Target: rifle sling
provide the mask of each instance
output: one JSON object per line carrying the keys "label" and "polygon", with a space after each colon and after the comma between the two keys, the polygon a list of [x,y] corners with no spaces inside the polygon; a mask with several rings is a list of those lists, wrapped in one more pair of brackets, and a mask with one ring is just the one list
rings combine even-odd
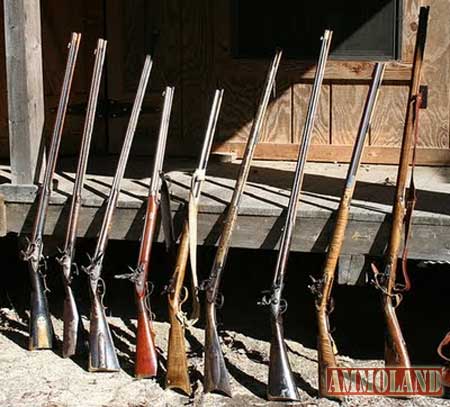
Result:
{"label": "rifle sling", "polygon": [[418,140],[419,126],[419,114],[422,102],[422,95],[419,93],[413,102],[415,103],[414,116],[414,136],[412,157],[411,166],[411,172],[410,183],[406,203],[406,211],[404,221],[404,246],[402,254],[402,271],[404,284],[396,287],[396,291],[401,292],[405,292],[410,290],[411,284],[407,268],[408,249],[408,245],[412,223],[412,216],[417,200],[416,189],[414,181],[414,171],[416,163],[416,153]]}
{"label": "rifle sling", "polygon": [[[188,218],[189,244],[189,256],[191,268],[191,275],[192,303],[198,305],[199,303],[198,292],[197,259],[197,224],[198,202],[198,198],[193,195],[195,183],[202,183],[205,179],[205,170],[197,169],[192,176],[190,196],[189,195]],[[189,322],[192,326],[196,322],[199,316],[197,315],[192,315]],[[199,308],[194,306],[194,310]]]}

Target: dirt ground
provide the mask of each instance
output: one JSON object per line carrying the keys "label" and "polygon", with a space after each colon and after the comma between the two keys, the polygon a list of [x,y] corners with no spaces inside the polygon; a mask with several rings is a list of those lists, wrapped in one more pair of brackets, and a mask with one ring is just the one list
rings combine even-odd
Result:
{"label": "dirt ground", "polygon": [[[137,380],[133,378],[134,333],[136,321],[119,318],[109,318],[123,371],[116,373],[90,373],[86,371],[85,360],[75,361],[62,358],[60,353],[62,329],[62,321],[55,318],[54,325],[58,340],[55,351],[40,351],[30,352],[26,350],[27,336],[27,324],[11,309],[3,307],[0,311],[0,405],[24,407],[87,407],[204,406],[274,406],[283,404],[265,402],[265,384],[267,380],[269,343],[232,331],[223,331],[224,349],[232,384],[233,398],[210,394],[204,395],[202,389],[202,353],[203,331],[196,328],[187,336],[194,393],[190,398],[171,391],[163,390],[164,371],[162,366],[157,380]],[[317,352],[292,341],[288,341],[289,355],[299,388],[301,402],[284,404],[295,406],[338,406],[336,402],[317,398]],[[340,405],[345,406],[439,406],[450,405],[448,400],[419,397],[408,400],[401,400],[376,397],[349,397]],[[168,323],[155,322],[157,343],[161,350],[163,365],[167,348]],[[359,361],[343,356],[339,360],[343,365],[380,366],[380,361]]]}

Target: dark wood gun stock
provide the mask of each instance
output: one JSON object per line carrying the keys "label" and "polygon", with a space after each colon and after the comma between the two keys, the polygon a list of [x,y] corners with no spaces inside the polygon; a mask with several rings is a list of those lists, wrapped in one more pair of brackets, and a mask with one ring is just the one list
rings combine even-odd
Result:
{"label": "dark wood gun stock", "polygon": [[204,369],[204,392],[216,391],[231,397],[231,390],[228,381],[228,375],[218,336],[216,318],[216,305],[222,306],[223,298],[219,291],[220,283],[224,269],[233,231],[237,219],[239,206],[250,171],[253,156],[267,109],[271,93],[274,87],[275,81],[282,55],[282,50],[277,50],[271,64],[265,80],[264,89],[261,95],[259,105],[252,126],[238,174],[234,191],[224,219],[222,232],[209,278],[204,283],[204,288],[206,292],[206,313]]}
{"label": "dark wood gun stock", "polygon": [[178,249],[175,270],[172,279],[168,295],[169,313],[169,320],[170,324],[168,350],[167,363],[166,388],[175,388],[179,389],[188,395],[191,393],[190,379],[188,373],[188,366],[185,341],[185,334],[184,321],[179,319],[183,318],[181,307],[187,298],[186,293],[182,299],[184,289],[183,284],[185,276],[189,253],[189,227],[186,219],[183,229]]}
{"label": "dark wood gun stock", "polygon": [[286,345],[284,339],[283,319],[282,316],[284,310],[280,309],[282,305],[278,304],[271,304],[270,318],[271,322],[271,342],[270,351],[269,378],[267,392],[267,396],[269,400],[279,401],[294,400],[298,400],[298,395],[297,386],[289,362]]}
{"label": "dark wood gun stock", "polygon": [[138,325],[137,323],[135,366],[135,376],[139,378],[147,378],[156,376],[157,372],[157,354],[154,342],[154,336],[152,324],[149,313],[151,312],[147,308],[146,297],[148,293],[146,284],[148,273],[148,268],[155,231],[159,205],[154,196],[150,195],[148,199],[143,235],[138,261],[138,267],[139,273],[135,283],[135,298],[137,306],[137,313]]}
{"label": "dark wood gun stock", "polygon": [[[92,372],[112,372],[121,370],[116,353],[112,337],[106,318],[103,302],[103,293],[99,293],[98,287],[91,287],[91,309],[90,322],[89,351],[89,359],[88,370]],[[91,285],[96,283],[91,281]]]}
{"label": "dark wood gun stock", "polygon": [[207,392],[216,392],[231,397],[231,388],[229,382],[228,373],[221,347],[217,328],[216,311],[216,307],[214,303],[207,301],[205,306],[207,323],[205,329],[205,342],[204,391]]}
{"label": "dark wood gun stock", "polygon": [[29,259],[28,264],[31,282],[31,297],[29,331],[29,350],[48,349],[52,348],[53,334],[53,328],[46,298],[44,284],[41,278],[39,270],[39,261],[34,259]]}
{"label": "dark wood gun stock", "polygon": [[24,260],[28,262],[28,266],[31,283],[31,296],[29,330],[29,350],[46,349],[52,348],[53,329],[45,293],[45,278],[42,268],[45,261],[43,254],[43,237],[47,212],[61,139],[63,131],[72,82],[76,64],[81,36],[77,33],[72,33],[67,60],[56,117],[51,140],[43,182],[39,189],[37,197],[38,203],[31,236],[26,249],[22,253]]}

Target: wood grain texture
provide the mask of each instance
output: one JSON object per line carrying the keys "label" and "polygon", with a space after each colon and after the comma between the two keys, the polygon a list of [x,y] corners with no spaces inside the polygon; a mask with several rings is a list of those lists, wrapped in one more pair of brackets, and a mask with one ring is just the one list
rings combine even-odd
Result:
{"label": "wood grain texture", "polygon": [[332,130],[331,137],[331,144],[336,145],[353,145],[357,135],[369,88],[369,85],[332,84],[331,87],[331,126]]}
{"label": "wood grain texture", "polygon": [[389,146],[396,147],[400,146],[404,128],[407,103],[409,88],[408,86],[382,85],[376,107],[375,108],[369,135],[369,143],[373,146]]}
{"label": "wood grain texture", "polygon": [[421,111],[420,120],[419,146],[428,147],[449,148],[450,96],[450,24],[448,24],[448,16],[450,16],[450,0],[434,0],[430,2],[430,19],[422,78],[422,84],[428,86],[428,108]]}
{"label": "wood grain texture", "polygon": [[38,164],[44,118],[41,39],[41,17],[38,3],[23,0],[4,2],[5,40],[8,103],[10,158],[13,184],[34,184]]}
{"label": "wood grain texture", "polygon": [[202,141],[210,104],[215,86],[211,83],[213,50],[213,23],[214,17],[211,2],[204,0],[194,0],[189,2],[182,2],[182,66],[183,100],[183,139],[200,146]]}
{"label": "wood grain texture", "polygon": [[[267,109],[266,117],[261,130],[260,142],[268,142],[289,143],[292,138],[292,113],[293,109],[292,86],[288,78],[281,72],[277,78],[275,91],[276,97],[271,100]],[[260,94],[263,89],[263,84],[262,81],[258,90]]]}
{"label": "wood grain texture", "polygon": [[[98,38],[103,36],[103,9],[101,0],[64,3],[56,0],[42,1],[42,34],[45,100],[45,127],[44,132],[46,139],[50,137],[56,114],[60,90],[63,79],[67,55],[67,46],[71,32],[78,32],[82,33],[78,60],[75,70],[73,82],[61,145],[61,154],[76,154],[80,146],[84,120],[84,110],[74,114],[78,107],[86,104],[89,90],[94,60],[94,52]],[[98,151],[105,146],[106,134],[101,121],[97,120],[93,140],[92,138],[93,149]],[[101,86],[99,99],[103,98],[104,90]]]}
{"label": "wood grain texture", "polygon": [[418,26],[417,21],[418,20],[419,8],[421,4],[421,0],[403,0],[402,44],[402,56],[401,60],[405,63],[412,63],[415,43],[415,39],[417,31]]}
{"label": "wood grain texture", "polygon": [[[327,162],[349,162],[351,157],[353,146],[349,145],[311,145],[308,156],[308,161]],[[280,160],[293,161],[297,160],[299,145],[295,144],[261,143],[257,145],[254,158],[264,160]],[[369,164],[391,164],[398,165],[399,157],[399,148],[395,147],[371,146],[366,146],[361,162]],[[419,148],[417,151],[417,163],[435,166],[446,166],[450,165],[450,150],[437,148]],[[228,142],[214,145],[213,151],[223,153],[232,153],[236,154],[237,158],[241,158],[245,147],[245,143]]]}
{"label": "wood grain texture", "polygon": [[[148,155],[153,156],[159,126],[162,103],[162,93],[166,85],[175,85],[174,101],[169,133],[169,140],[179,137],[181,129],[181,102],[182,94],[180,78],[181,54],[180,47],[181,25],[181,13],[179,9],[177,0],[135,0],[124,2],[116,0],[106,2],[107,36],[110,48],[108,52],[107,66],[108,78],[108,98],[121,103],[133,104],[145,55],[152,52],[154,61],[148,88],[144,99],[143,108],[140,116],[131,154]],[[108,150],[115,153],[120,150],[128,122],[129,115],[109,118],[108,129]]]}
{"label": "wood grain texture", "polygon": [[[331,129],[330,124],[330,108],[331,104],[330,93],[330,84],[323,84],[321,90],[316,120],[315,123],[311,143],[317,145],[330,144],[330,133]],[[293,87],[293,127],[292,142],[298,145],[301,141],[302,133],[306,118],[309,101],[312,89],[312,84],[295,84]]]}
{"label": "wood grain texture", "polygon": [[0,0],[0,157],[4,158],[8,157],[9,153],[8,142],[9,142],[8,135],[8,109],[7,100],[6,77],[5,54],[4,29],[3,6],[3,1]]}

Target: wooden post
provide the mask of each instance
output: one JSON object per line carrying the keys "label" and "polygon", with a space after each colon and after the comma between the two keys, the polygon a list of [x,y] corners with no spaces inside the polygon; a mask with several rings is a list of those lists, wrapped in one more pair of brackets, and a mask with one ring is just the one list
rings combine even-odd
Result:
{"label": "wooden post", "polygon": [[9,135],[11,174],[12,185],[29,185],[34,183],[40,148],[44,122],[43,72],[42,67],[40,10],[40,0],[4,0],[4,19],[6,64],[8,99]]}

